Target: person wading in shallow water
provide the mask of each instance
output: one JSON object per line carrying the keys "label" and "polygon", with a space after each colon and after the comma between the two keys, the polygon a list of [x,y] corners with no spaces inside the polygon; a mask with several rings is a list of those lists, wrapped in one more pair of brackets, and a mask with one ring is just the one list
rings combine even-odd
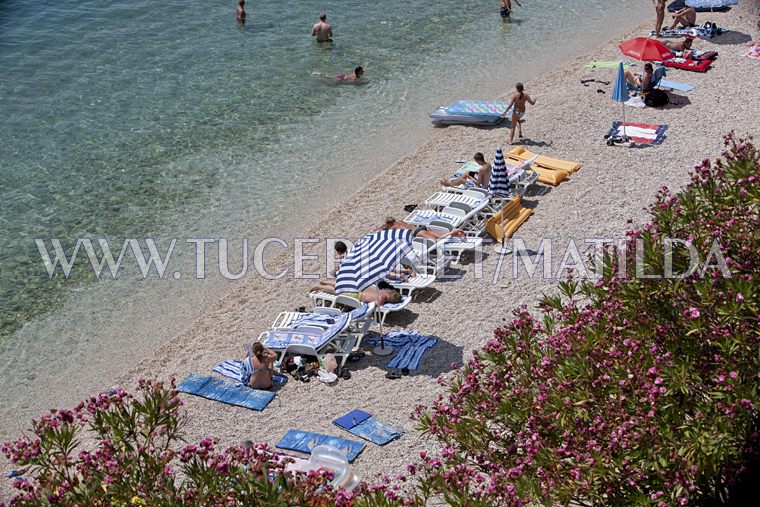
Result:
{"label": "person wading in shallow water", "polygon": [[326,22],[326,13],[322,12],[319,16],[319,22],[313,25],[311,33],[312,36],[316,37],[317,42],[321,43],[326,42],[332,42],[333,33],[332,32],[332,28],[330,24]]}
{"label": "person wading in shallow water", "polygon": [[[505,22],[510,17],[512,10],[511,0],[500,0],[500,6],[501,4],[500,13],[501,17]],[[518,6],[522,6],[518,0],[515,0]]]}

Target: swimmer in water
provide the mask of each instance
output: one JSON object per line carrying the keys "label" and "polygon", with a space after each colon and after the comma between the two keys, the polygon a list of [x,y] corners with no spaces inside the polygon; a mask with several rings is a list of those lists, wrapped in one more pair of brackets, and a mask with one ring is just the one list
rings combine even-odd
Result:
{"label": "swimmer in water", "polygon": [[353,73],[347,74],[338,74],[334,76],[334,79],[338,81],[356,81],[361,79],[364,73],[364,70],[362,66],[357,66]]}
{"label": "swimmer in water", "polygon": [[236,17],[239,24],[245,24],[246,18],[246,13],[244,8],[245,4],[245,0],[239,0],[238,5],[236,11]]}
{"label": "swimmer in water", "polygon": [[[361,81],[364,74],[364,70],[362,66],[357,66],[353,73],[347,74],[336,74],[330,78],[338,82],[352,82]],[[317,70],[312,71],[312,75],[328,78],[329,76],[324,75],[321,71]]]}

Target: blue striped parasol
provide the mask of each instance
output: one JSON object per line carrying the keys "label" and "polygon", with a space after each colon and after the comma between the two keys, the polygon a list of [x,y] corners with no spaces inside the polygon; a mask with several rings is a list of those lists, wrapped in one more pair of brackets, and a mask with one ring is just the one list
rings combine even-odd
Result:
{"label": "blue striped parasol", "polygon": [[405,229],[391,229],[370,233],[362,238],[349,250],[336,275],[336,293],[359,292],[381,280],[390,270],[394,268],[411,249],[413,231]]}
{"label": "blue striped parasol", "polygon": [[488,191],[494,195],[503,196],[508,195],[510,186],[509,183],[506,166],[502,150],[501,148],[497,148],[496,155],[492,168],[492,174],[489,182]]}

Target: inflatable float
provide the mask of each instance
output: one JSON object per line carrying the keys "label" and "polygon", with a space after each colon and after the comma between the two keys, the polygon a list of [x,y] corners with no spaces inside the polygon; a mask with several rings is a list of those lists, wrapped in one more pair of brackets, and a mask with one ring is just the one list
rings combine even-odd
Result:
{"label": "inflatable float", "polygon": [[520,204],[521,196],[517,196],[511,201],[501,210],[488,219],[486,223],[486,232],[493,238],[500,242],[503,238],[507,239],[512,237],[517,230],[534,212],[532,209],[525,208]]}
{"label": "inflatable float", "polygon": [[430,117],[433,124],[437,126],[456,125],[468,125],[495,126],[500,124],[505,121],[505,117],[508,112],[506,110],[508,103],[499,101],[477,100],[459,100],[447,106],[438,107],[434,112],[430,113]]}
{"label": "inflatable float", "polygon": [[530,151],[522,147],[516,147],[506,153],[509,160],[518,163],[536,157],[531,166],[533,170],[539,174],[538,182],[548,185],[556,186],[566,179],[572,173],[581,168],[583,164],[553,158],[539,155],[537,156]]}

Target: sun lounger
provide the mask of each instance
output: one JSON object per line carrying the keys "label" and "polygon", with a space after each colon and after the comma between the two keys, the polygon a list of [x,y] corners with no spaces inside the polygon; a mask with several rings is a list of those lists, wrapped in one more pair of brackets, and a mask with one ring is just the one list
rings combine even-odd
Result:
{"label": "sun lounger", "polygon": [[[399,303],[387,303],[380,307],[375,307],[372,315],[375,322],[384,325],[385,321],[389,314],[403,310],[411,301],[411,297],[407,295],[402,297]],[[310,294],[312,302],[326,305],[330,302],[335,302],[336,298],[337,298],[346,296],[335,295],[322,292],[314,292]]]}
{"label": "sun lounger", "polygon": [[316,356],[321,359],[328,353],[332,353],[339,361],[339,366],[343,366],[349,354],[356,346],[358,339],[356,335],[349,330],[351,319],[351,313],[345,313],[335,317],[334,323],[325,328],[318,324],[293,327],[276,328],[263,332],[258,339],[264,346],[277,353],[280,361],[284,360],[285,356],[291,354],[302,354]]}
{"label": "sun lounger", "polygon": [[464,239],[454,238],[447,238],[442,241],[442,248],[446,257],[451,259],[454,262],[459,263],[463,254],[474,251],[482,246],[483,239],[479,237],[475,238],[469,237]]}
{"label": "sun lounger", "polygon": [[397,303],[387,303],[381,307],[377,307],[374,313],[374,318],[376,322],[382,326],[384,326],[388,315],[405,309],[412,300],[411,296],[406,295],[401,297],[401,300]]}
{"label": "sun lounger", "polygon": [[481,204],[487,204],[488,200],[488,196],[481,193],[466,190],[461,193],[443,192],[437,192],[430,197],[425,202],[425,206],[431,210],[439,211],[455,202],[466,204],[471,208],[482,208]]}
{"label": "sun lounger", "polygon": [[533,168],[538,167],[550,170],[560,170],[572,173],[580,169],[584,165],[581,163],[577,163],[553,158],[541,155],[537,156],[529,150],[523,147],[518,146],[510,150],[506,155],[511,159],[517,161],[524,161],[536,157],[532,164]]}
{"label": "sun lounger", "polygon": [[488,220],[486,227],[486,232],[492,237],[498,241],[502,241],[503,238],[511,238],[516,231],[534,212],[532,209],[524,208],[520,202],[521,198],[519,196],[514,199],[504,208]]}

